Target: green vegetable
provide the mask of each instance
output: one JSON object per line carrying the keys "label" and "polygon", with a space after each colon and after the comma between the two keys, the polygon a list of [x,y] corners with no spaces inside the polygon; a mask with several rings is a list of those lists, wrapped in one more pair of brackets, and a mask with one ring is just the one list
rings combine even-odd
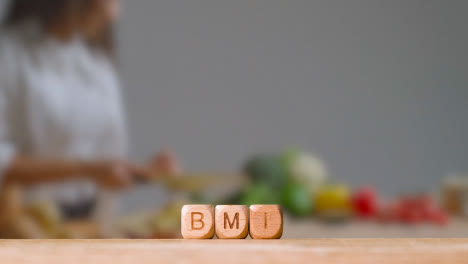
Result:
{"label": "green vegetable", "polygon": [[280,200],[273,189],[269,185],[265,184],[254,184],[249,186],[248,186],[243,195],[243,197],[241,200],[241,204],[247,205],[258,204],[279,204]]}
{"label": "green vegetable", "polygon": [[285,163],[281,157],[276,155],[257,155],[247,162],[245,168],[245,172],[251,179],[253,183],[258,184],[265,184],[270,186],[276,190],[281,190],[287,182],[289,173]]}
{"label": "green vegetable", "polygon": [[295,148],[291,148],[286,150],[281,154],[281,158],[284,165],[287,169],[288,170],[288,174],[291,174],[292,171],[291,170],[294,164],[294,163],[302,153],[299,149]]}
{"label": "green vegetable", "polygon": [[313,200],[311,196],[309,191],[305,185],[297,183],[291,182],[293,183],[288,184],[283,191],[282,197],[283,205],[289,212],[296,216],[307,216],[313,213]]}

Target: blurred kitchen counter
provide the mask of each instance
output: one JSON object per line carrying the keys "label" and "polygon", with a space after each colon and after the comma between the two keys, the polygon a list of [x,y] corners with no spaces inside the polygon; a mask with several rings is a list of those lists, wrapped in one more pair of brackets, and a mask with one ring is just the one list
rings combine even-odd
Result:
{"label": "blurred kitchen counter", "polygon": [[[289,216],[285,215],[284,220],[284,224],[283,239],[299,239],[344,238],[468,238],[468,219],[460,218],[453,218],[447,226],[441,226],[429,223],[423,224],[412,225],[397,223],[380,223],[376,221],[359,220],[355,219],[344,222],[326,223],[315,218],[296,219]],[[173,233],[166,233],[170,235],[161,235],[161,233],[168,232],[168,230],[159,230],[159,234],[151,234],[151,232],[141,236],[133,236],[125,237],[125,235],[116,236],[113,238],[181,238],[179,229]],[[148,219],[148,217],[143,216],[135,218],[140,220]]]}
{"label": "blurred kitchen counter", "polygon": [[411,225],[392,223],[381,223],[374,221],[356,220],[340,223],[326,223],[313,219],[305,219],[299,220],[285,217],[284,233],[283,238],[292,239],[330,238],[468,238],[468,219],[456,218],[452,219],[449,225],[445,226],[440,226],[432,224],[427,224]]}

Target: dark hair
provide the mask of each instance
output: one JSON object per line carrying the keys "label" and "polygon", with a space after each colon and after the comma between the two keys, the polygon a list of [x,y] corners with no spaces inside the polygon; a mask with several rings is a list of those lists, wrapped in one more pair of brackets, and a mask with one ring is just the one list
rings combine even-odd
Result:
{"label": "dark hair", "polygon": [[[10,0],[3,25],[7,27],[13,26],[29,20],[33,20],[40,24],[40,26],[46,29],[50,28],[53,24],[64,24],[71,23],[71,16],[86,14],[92,7],[96,0]],[[94,39],[89,40],[89,44],[94,48],[96,48],[113,57],[114,53],[114,36],[112,28],[110,27]]]}

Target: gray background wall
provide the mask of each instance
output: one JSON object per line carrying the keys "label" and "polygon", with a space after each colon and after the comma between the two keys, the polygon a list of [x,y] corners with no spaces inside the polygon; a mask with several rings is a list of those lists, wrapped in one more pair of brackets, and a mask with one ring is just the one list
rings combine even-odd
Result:
{"label": "gray background wall", "polygon": [[179,154],[189,170],[235,170],[248,154],[264,150],[275,150],[295,145],[319,154],[328,164],[334,177],[357,185],[367,182],[373,183],[387,192],[399,192],[432,188],[448,173],[468,171],[468,15],[468,1],[462,0],[317,0],[138,0],[124,2],[124,17],[119,30],[122,79],[126,89],[132,145],[131,155],[136,159],[144,159],[157,148],[170,146]]}
{"label": "gray background wall", "polygon": [[468,1],[397,0],[172,0],[125,1],[125,14],[120,28],[122,75],[126,89],[134,157],[144,158],[156,147],[170,146],[178,152],[189,169],[198,170],[236,170],[247,154],[263,150],[274,150],[296,145],[317,153],[326,161],[334,177],[357,185],[368,182],[373,183],[387,192],[412,191],[435,187],[446,174],[468,170]]}

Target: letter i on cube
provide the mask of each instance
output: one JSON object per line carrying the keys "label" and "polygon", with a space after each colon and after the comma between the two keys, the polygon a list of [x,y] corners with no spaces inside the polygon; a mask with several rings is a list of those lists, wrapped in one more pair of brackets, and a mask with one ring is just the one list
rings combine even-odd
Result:
{"label": "letter i on cube", "polygon": [[187,239],[210,239],[214,237],[215,231],[218,238],[223,239],[242,239],[246,238],[250,231],[250,236],[254,239],[277,239],[281,238],[283,231],[283,214],[281,206],[277,205],[253,205],[249,207],[241,205],[219,205],[215,208],[211,205],[185,205],[182,209],[181,225],[182,229],[182,236]]}

